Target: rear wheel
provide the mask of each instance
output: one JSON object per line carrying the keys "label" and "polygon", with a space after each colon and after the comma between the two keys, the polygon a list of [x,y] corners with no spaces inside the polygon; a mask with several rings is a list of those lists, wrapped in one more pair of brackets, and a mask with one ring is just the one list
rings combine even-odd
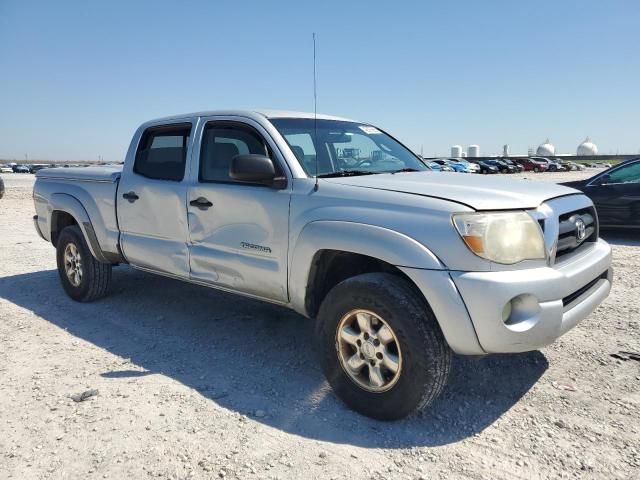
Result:
{"label": "rear wheel", "polygon": [[60,234],[57,243],[57,264],[59,276],[65,292],[74,300],[82,302],[91,302],[106,295],[111,279],[112,265],[98,262],[91,253],[80,229],[76,224],[64,228]]}
{"label": "rear wheel", "polygon": [[364,415],[383,420],[399,419],[430,404],[441,392],[448,378],[452,354],[428,305],[417,291],[405,280],[394,275],[382,273],[368,273],[345,280],[332,289],[322,303],[318,317],[317,338],[323,371],[336,394],[350,407]]}

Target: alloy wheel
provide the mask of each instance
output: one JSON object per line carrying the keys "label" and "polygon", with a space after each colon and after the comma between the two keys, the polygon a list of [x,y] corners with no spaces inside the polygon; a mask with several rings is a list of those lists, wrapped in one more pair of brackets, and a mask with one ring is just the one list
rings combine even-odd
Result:
{"label": "alloy wheel", "polygon": [[377,314],[367,310],[358,309],[347,313],[339,323],[336,334],[336,345],[340,364],[352,381],[365,390],[376,393],[385,392],[394,386],[400,377],[402,366],[402,358],[399,343],[395,334],[389,324]]}
{"label": "alloy wheel", "polygon": [[82,258],[80,252],[74,243],[70,243],[65,247],[64,256],[64,265],[67,278],[74,287],[79,287],[82,281],[83,271]]}

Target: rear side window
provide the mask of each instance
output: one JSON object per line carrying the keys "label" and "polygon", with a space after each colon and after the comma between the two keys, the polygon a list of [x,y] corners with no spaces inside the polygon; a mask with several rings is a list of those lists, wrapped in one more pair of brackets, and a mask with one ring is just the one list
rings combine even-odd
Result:
{"label": "rear side window", "polygon": [[184,178],[188,143],[192,125],[187,123],[150,128],[144,132],[136,156],[134,167],[134,172],[148,178],[173,181],[180,181]]}
{"label": "rear side window", "polygon": [[[203,134],[200,161],[199,181],[204,182],[212,182],[237,183],[229,175],[229,171],[233,157],[237,155],[257,154],[271,157],[269,149],[261,136],[250,127],[237,124],[217,122],[206,125]],[[278,168],[276,163],[276,172]]]}

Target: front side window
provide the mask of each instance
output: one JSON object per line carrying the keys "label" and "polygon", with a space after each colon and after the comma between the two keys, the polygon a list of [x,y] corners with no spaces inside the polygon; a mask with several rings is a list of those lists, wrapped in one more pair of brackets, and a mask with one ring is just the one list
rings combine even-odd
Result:
{"label": "front side window", "polygon": [[271,157],[269,149],[260,135],[250,127],[236,124],[211,123],[206,125],[203,134],[200,161],[199,181],[204,182],[237,182],[228,175],[232,160],[236,155],[257,154]]}
{"label": "front side window", "polygon": [[186,160],[186,156],[191,128],[191,124],[181,124],[149,128],[145,131],[141,139],[136,156],[134,166],[134,172],[145,177],[159,180],[180,181],[184,178]]}
{"label": "front side window", "polygon": [[395,172],[401,170],[425,171],[430,170],[412,152],[390,136],[372,126],[347,121],[292,118],[271,119],[271,122],[285,139],[303,168],[308,175],[328,176],[339,175],[343,173],[372,173]]}
{"label": "front side window", "polygon": [[615,170],[608,175],[609,179],[605,182],[609,184],[624,183],[640,183],[640,161],[631,165],[621,167]]}

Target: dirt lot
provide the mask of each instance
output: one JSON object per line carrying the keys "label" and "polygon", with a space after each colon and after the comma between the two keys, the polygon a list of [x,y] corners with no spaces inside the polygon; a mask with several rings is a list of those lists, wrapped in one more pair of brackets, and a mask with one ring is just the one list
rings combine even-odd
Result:
{"label": "dirt lot", "polygon": [[[582,324],[548,348],[526,354],[489,357],[481,360],[457,358],[449,387],[436,404],[418,416],[394,423],[381,423],[364,418],[346,409],[327,388],[310,347],[312,323],[284,309],[139,272],[124,266],[115,269],[111,296],[93,304],[76,304],[64,294],[57,277],[53,248],[38,237],[32,226],[31,175],[4,175],[8,193],[0,203],[0,478],[32,479],[89,478],[168,478],[175,479],[250,478],[422,479],[443,478],[639,478],[640,470],[640,361],[613,359],[610,354],[621,350],[640,352],[640,242],[635,235],[605,234],[614,247],[615,284],[610,298]],[[526,175],[536,181],[556,181],[592,174],[590,170],[579,174],[567,173]],[[98,395],[77,404],[68,396],[97,388]]]}

